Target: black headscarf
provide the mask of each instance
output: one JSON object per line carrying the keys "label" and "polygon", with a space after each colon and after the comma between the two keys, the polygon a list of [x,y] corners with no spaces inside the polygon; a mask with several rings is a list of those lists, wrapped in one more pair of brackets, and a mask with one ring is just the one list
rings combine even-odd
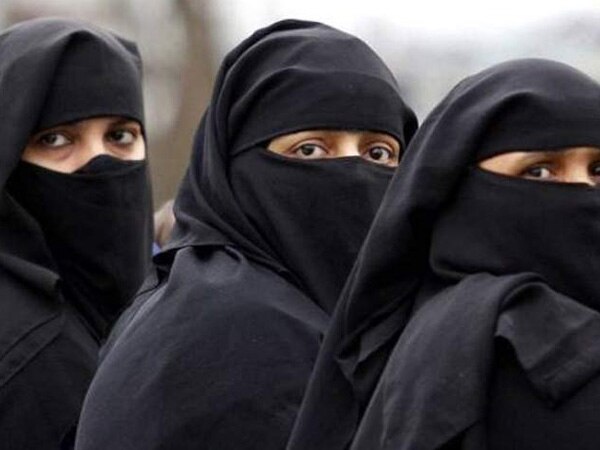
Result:
{"label": "black headscarf", "polygon": [[107,344],[101,365],[87,396],[77,438],[77,449],[163,448],[281,449],[287,440],[335,300],[355,254],[393,171],[356,157],[335,160],[299,161],[270,152],[266,146],[274,136],[306,129],[377,130],[396,137],[404,149],[416,126],[415,116],[402,102],[396,83],[386,66],[365,43],[350,35],[318,23],[286,20],[257,31],[227,55],[217,78],[212,99],[196,134],[191,162],[175,202],[176,223],[171,241],[156,258],[160,285],[155,289],[148,285],[117,324]]}
{"label": "black headscarf", "polygon": [[0,277],[0,303],[2,311],[0,329],[0,381],[2,404],[0,440],[20,448],[35,447],[41,439],[43,448],[58,448],[58,442],[77,419],[82,399],[95,367],[99,343],[109,326],[140,284],[148,266],[151,234],[150,192],[144,161],[123,162],[107,156],[97,157],[73,174],[59,173],[19,160],[32,134],[56,125],[99,116],[123,116],[144,123],[141,84],[141,62],[135,45],[104,30],[76,21],[57,19],[38,19],[17,24],[0,34]]}
{"label": "black headscarf", "polygon": [[233,244],[253,259],[263,263],[293,280],[327,312],[331,312],[392,173],[391,169],[369,163],[357,157],[331,161],[299,161],[273,154],[265,149],[273,137],[301,130],[320,129],[373,130],[395,136],[403,150],[416,128],[415,114],[402,101],[395,79],[377,55],[361,40],[321,24],[289,20],[257,31],[227,56],[220,70],[210,108],[198,134],[191,163],[175,204],[176,225],[167,251],[189,245],[202,246]]}
{"label": "black headscarf", "polygon": [[[598,247],[600,240],[600,191],[586,186],[549,183],[511,178],[478,170],[477,162],[506,151],[546,150],[577,146],[600,146],[600,85],[568,65],[542,60],[519,60],[498,65],[460,82],[430,114],[412,142],[405,160],[394,178],[348,282],[318,360],[289,449],[345,449],[354,438],[353,449],[435,449],[475,424],[483,416],[495,336],[505,338],[514,349],[519,361],[539,395],[556,404],[569,396],[600,368],[600,353],[594,343],[600,333],[597,296],[600,286],[596,273],[600,266]],[[419,307],[406,326],[416,300]],[[484,436],[473,437],[477,449]]]}

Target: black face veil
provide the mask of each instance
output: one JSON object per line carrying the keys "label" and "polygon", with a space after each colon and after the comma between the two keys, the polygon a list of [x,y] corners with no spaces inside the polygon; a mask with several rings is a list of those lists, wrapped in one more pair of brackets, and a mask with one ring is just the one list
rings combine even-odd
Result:
{"label": "black face veil", "polygon": [[416,127],[415,115],[403,102],[392,74],[371,49],[359,39],[321,24],[289,20],[258,31],[227,56],[218,77],[212,101],[198,132],[191,164],[175,204],[176,224],[172,241],[165,252],[188,245],[201,246],[234,244],[250,257],[283,274],[300,287],[327,312],[332,311],[339,292],[393,171],[355,158],[346,158],[342,161],[297,161],[270,153],[265,147],[276,136],[307,129],[373,130],[386,133],[396,137],[404,150]]}
{"label": "black face veil", "polygon": [[[501,64],[464,80],[431,112],[412,142],[405,160],[394,178],[348,282],[322,350],[289,449],[345,448],[355,438],[353,449],[372,448],[374,442],[417,448],[439,448],[445,438],[474,422],[480,401],[459,388],[480,389],[486,365],[472,366],[479,356],[493,354],[486,340],[460,343],[466,329],[493,328],[499,310],[504,311],[496,332],[512,342],[536,386],[553,401],[563,398],[595,369],[593,364],[585,365],[544,386],[541,379],[548,369],[572,362],[560,358],[580,358],[580,350],[593,341],[595,319],[587,322],[586,312],[599,309],[597,279],[600,206],[600,191],[587,187],[513,179],[476,169],[477,162],[505,151],[549,150],[578,146],[600,146],[600,88],[596,82],[567,65],[541,60],[522,60]],[[404,330],[416,296],[430,299],[439,287],[478,273],[515,276],[497,284],[478,279],[455,297],[475,299],[471,313],[480,319],[467,323],[437,320],[435,314],[459,302],[450,297],[433,307],[427,322],[409,323],[410,336],[399,342],[393,358],[368,408],[369,419],[358,425],[397,338]],[[444,369],[465,363],[464,382],[429,391],[422,387],[443,379]],[[549,321],[547,343],[532,346],[541,320]],[[569,351],[542,355],[548,344],[562,338]],[[444,344],[465,349],[453,362],[444,357]],[[476,301],[481,293],[500,302],[483,307]],[[442,336],[443,342],[428,339],[424,329],[438,328],[431,336]],[[429,366],[425,372],[407,370],[409,359],[420,367]],[[405,398],[393,386],[411,385]],[[529,298],[529,307],[516,307],[523,298]],[[388,412],[373,420],[379,407]],[[394,368],[407,376],[394,378]],[[518,289],[524,282],[531,283],[527,289]],[[547,285],[559,292],[550,295]],[[510,321],[516,328],[505,327]]]}
{"label": "black face veil", "polygon": [[33,133],[61,124],[101,116],[121,116],[143,123],[143,107],[141,87],[141,60],[134,44],[94,27],[71,21],[55,19],[40,19],[17,25],[0,34],[0,65],[2,94],[0,98],[0,133],[1,157],[0,184],[2,190],[0,240],[1,264],[35,286],[42,279],[49,283],[57,272],[63,283],[62,291],[83,313],[97,335],[104,334],[107,325],[135,292],[145,273],[149,259],[151,232],[150,194],[145,161],[125,162],[106,156],[97,157],[74,174],[63,174],[20,161],[21,153]]}

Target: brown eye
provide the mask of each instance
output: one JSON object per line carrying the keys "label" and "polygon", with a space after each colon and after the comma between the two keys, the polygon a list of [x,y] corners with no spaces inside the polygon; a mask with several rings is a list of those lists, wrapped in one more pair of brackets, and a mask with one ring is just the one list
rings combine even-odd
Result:
{"label": "brown eye", "polygon": [[307,144],[302,144],[292,150],[291,155],[298,158],[305,159],[314,159],[323,158],[327,156],[327,151],[322,147],[316,144],[310,143],[305,143]]}
{"label": "brown eye", "polygon": [[129,130],[123,129],[118,129],[110,132],[108,136],[109,140],[114,143],[118,145],[129,145],[134,143],[136,139],[136,134]]}
{"label": "brown eye", "polygon": [[375,163],[385,165],[391,165],[395,160],[395,153],[387,147],[381,146],[373,146],[368,149],[363,155],[364,158]]}
{"label": "brown eye", "polygon": [[590,166],[590,175],[596,177],[600,177],[600,162],[596,162]]}
{"label": "brown eye", "polygon": [[521,174],[522,178],[539,179],[548,179],[552,177],[552,173],[548,167],[542,166],[531,166],[524,170]]}
{"label": "brown eye", "polygon": [[62,147],[71,143],[72,143],[70,139],[65,135],[61,133],[57,132],[50,132],[42,135],[37,139],[38,143],[45,147],[53,148],[57,148]]}
{"label": "brown eye", "polygon": [[600,161],[596,161],[598,162],[595,162],[590,166],[589,171],[590,177],[594,179],[594,184],[596,185],[600,185]]}

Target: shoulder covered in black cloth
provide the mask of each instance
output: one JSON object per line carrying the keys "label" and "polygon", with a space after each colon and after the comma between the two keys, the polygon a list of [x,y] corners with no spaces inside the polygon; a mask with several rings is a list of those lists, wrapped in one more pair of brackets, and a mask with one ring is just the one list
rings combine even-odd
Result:
{"label": "shoulder covered in black cloth", "polygon": [[76,439],[78,448],[92,449],[161,448],[166,444],[179,449],[195,448],[199,445],[223,449],[274,449],[284,447],[305,385],[311,370],[328,317],[292,285],[263,266],[249,263],[243,255],[231,248],[209,251],[191,247],[177,251],[169,279],[157,290],[142,294],[135,304],[136,313],[122,318],[126,323],[119,334],[111,337],[98,373],[85,402],[94,410],[86,410]]}

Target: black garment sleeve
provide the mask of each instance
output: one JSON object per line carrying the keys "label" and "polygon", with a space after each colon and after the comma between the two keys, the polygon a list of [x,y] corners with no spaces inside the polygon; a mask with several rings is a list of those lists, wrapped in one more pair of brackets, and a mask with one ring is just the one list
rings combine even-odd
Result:
{"label": "black garment sleeve", "polygon": [[[66,311],[57,334],[50,342],[34,355],[24,367],[7,381],[0,389],[0,445],[3,450],[61,450],[71,448],[73,436],[85,394],[94,372],[96,366],[98,346],[76,316]],[[10,351],[22,351],[18,345]],[[47,323],[48,328],[57,323]]]}

